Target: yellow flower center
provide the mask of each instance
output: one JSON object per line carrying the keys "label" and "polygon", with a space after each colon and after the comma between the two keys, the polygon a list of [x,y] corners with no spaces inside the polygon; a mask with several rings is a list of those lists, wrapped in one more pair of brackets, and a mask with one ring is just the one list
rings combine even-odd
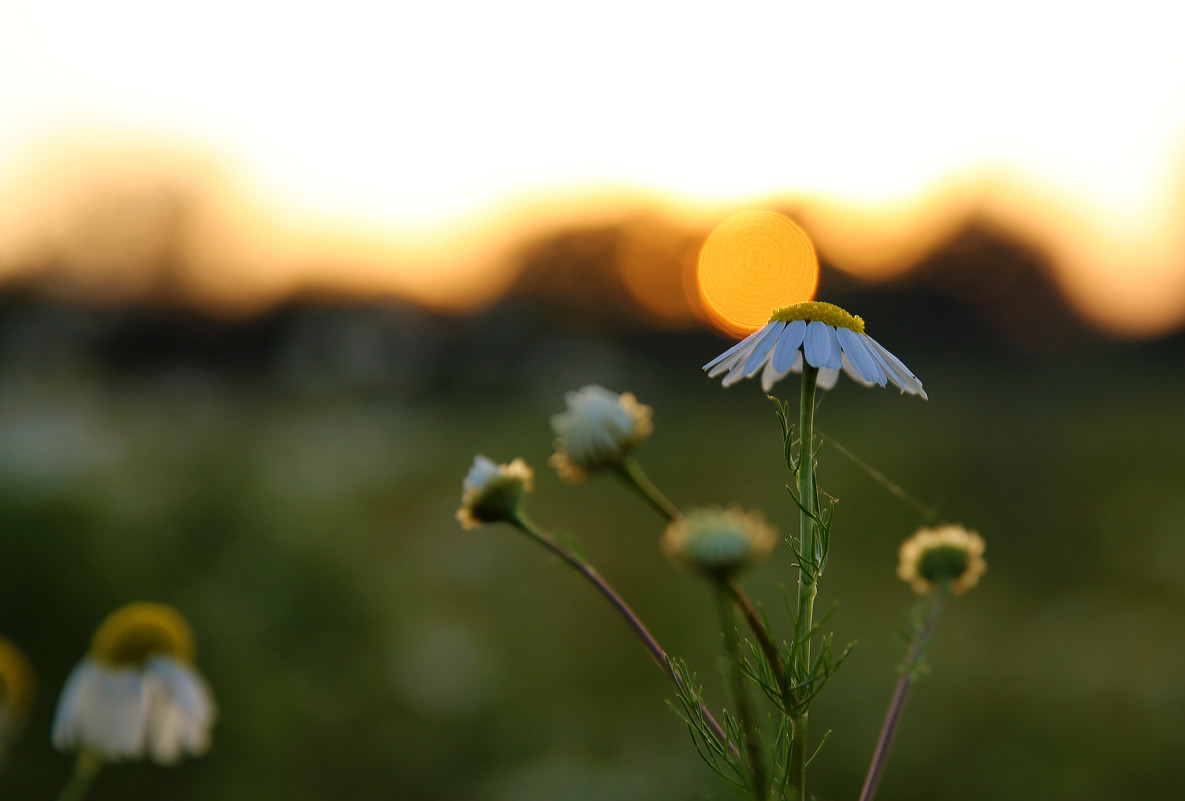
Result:
{"label": "yellow flower center", "polygon": [[21,718],[27,713],[33,695],[33,676],[31,668],[26,658],[16,647],[0,637],[0,729],[2,729],[6,717]]}
{"label": "yellow flower center", "polygon": [[815,301],[808,301],[777,308],[772,311],[768,321],[792,322],[796,320],[815,321],[821,321],[830,326],[847,328],[857,333],[864,333],[864,321],[858,316],[852,315],[843,309],[831,303]]}
{"label": "yellow flower center", "polygon": [[191,662],[193,654],[193,635],[188,623],[171,607],[161,604],[137,602],[115,611],[100,625],[92,640],[91,656],[113,667],[141,667],[150,657],[158,655],[169,656],[184,662]]}

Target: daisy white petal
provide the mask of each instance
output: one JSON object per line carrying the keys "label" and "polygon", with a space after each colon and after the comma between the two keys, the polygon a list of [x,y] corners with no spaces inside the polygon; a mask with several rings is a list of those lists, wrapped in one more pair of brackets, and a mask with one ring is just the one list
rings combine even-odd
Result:
{"label": "daisy white petal", "polygon": [[729,371],[739,363],[743,364],[760,338],[767,329],[763,327],[750,335],[711,362],[703,369],[708,370],[709,377],[716,377]]}
{"label": "daisy white petal", "polygon": [[719,363],[712,367],[708,374],[709,378],[715,378],[730,371],[739,363],[743,363],[745,358],[748,354],[748,350],[735,354],[726,360]]}
{"label": "daisy white petal", "polygon": [[176,762],[184,752],[199,754],[208,749],[210,728],[216,714],[212,699],[199,675],[187,666],[169,658],[153,658],[145,670],[145,681],[153,696],[149,706],[148,729],[153,758],[162,765]]}
{"label": "daisy white petal", "polygon": [[114,761],[127,758],[143,758],[146,735],[146,707],[142,681],[139,671],[129,668],[113,669],[87,657],[75,668],[68,680],[56,713],[53,728],[53,742],[59,750],[90,750],[107,760]]}
{"label": "daisy white petal", "polygon": [[746,377],[744,369],[746,365],[746,361],[737,361],[725,376],[722,381],[722,386],[728,387],[738,382],[742,379]]}
{"label": "daisy white petal", "polygon": [[829,390],[833,388],[837,382],[840,373],[840,369],[820,368],[816,382],[818,387],[825,390]]}
{"label": "daisy white petal", "polygon": [[900,360],[871,337],[865,334],[865,340],[869,350],[878,360],[886,370],[890,381],[899,387],[901,391],[919,395],[924,399],[928,399],[922,387],[922,383]]}
{"label": "daisy white petal", "polygon": [[704,370],[710,371],[733,356],[748,348],[763,332],[765,329],[764,327],[750,334],[730,348],[703,366]]}
{"label": "daisy white petal", "polygon": [[835,332],[835,328],[821,321],[813,321],[808,324],[805,335],[803,347],[807,363],[818,368],[825,368],[837,370],[841,368],[841,350]]}
{"label": "daisy white petal", "polygon": [[[771,392],[774,384],[786,376],[792,369],[788,369],[780,371],[776,369],[776,359],[770,359],[766,364],[762,374],[762,383],[763,391],[767,393]],[[801,372],[801,360],[799,357],[794,364],[798,364],[798,371]]]}
{"label": "daisy white petal", "polygon": [[801,356],[800,348],[803,342],[807,326],[806,320],[795,320],[788,323],[780,335],[772,360],[775,370],[784,375],[792,370],[801,371],[801,366],[796,370],[793,366]]}
{"label": "daisy white petal", "polygon": [[867,380],[859,371],[855,369],[848,357],[846,351],[842,357],[842,370],[853,380],[862,386],[867,387],[875,386],[875,382]]}
{"label": "daisy white petal", "polygon": [[852,369],[848,373],[854,377],[858,374],[860,379],[865,385],[874,384],[884,387],[887,380],[885,372],[869,352],[863,341],[865,336],[845,328],[838,328],[836,334],[847,361]]}
{"label": "daisy white petal", "polygon": [[769,324],[765,327],[763,335],[756,342],[746,362],[744,370],[745,377],[750,377],[757,373],[777,343],[780,332],[785,327],[785,323],[777,321]]}

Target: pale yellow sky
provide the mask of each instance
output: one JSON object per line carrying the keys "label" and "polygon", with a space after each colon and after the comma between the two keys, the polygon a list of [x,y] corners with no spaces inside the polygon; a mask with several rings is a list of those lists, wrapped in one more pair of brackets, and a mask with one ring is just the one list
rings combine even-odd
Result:
{"label": "pale yellow sky", "polygon": [[[581,5],[529,0],[439,3],[215,0],[186,5],[134,0],[6,0],[0,11],[0,213],[0,247],[20,248],[22,195],[57,144],[100,134],[104,140],[158,141],[216,162],[238,204],[268,219],[258,236],[303,236],[302,246],[372,252],[371,272],[421,273],[421,286],[457,260],[456,242],[472,242],[464,257],[476,281],[478,256],[504,244],[506,221],[569,212],[581,197],[626,193],[656,199],[706,221],[740,208],[790,200],[811,204],[820,252],[850,270],[884,273],[970,208],[1046,253],[1075,304],[1095,320],[1134,332],[1161,330],[1185,317],[1185,51],[1178,42],[1183,13],[1162,0],[1108,4],[1015,0],[972,5],[929,0],[896,2],[685,2],[617,0]],[[260,252],[294,247],[258,244]]]}

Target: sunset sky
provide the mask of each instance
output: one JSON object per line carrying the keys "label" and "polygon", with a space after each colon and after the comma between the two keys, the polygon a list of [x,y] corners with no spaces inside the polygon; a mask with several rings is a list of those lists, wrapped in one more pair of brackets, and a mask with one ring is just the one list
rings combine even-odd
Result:
{"label": "sunset sky", "polygon": [[[972,5],[926,0],[899,2],[744,2],[713,4],[611,0],[583,6],[519,0],[490,4],[227,2],[182,6],[143,1],[7,0],[0,12],[0,276],[17,272],[59,231],[58,221],[86,188],[164,176],[201,185],[215,201],[205,221],[211,285],[229,282],[225,295],[269,293],[307,282],[393,290],[435,305],[466,307],[494,298],[509,279],[504,254],[521,237],[551,225],[613,213],[619,206],[646,205],[707,229],[733,211],[794,203],[823,258],[866,277],[891,277],[974,215],[1049,257],[1057,282],[1080,312],[1101,326],[1134,336],[1178,328],[1185,319],[1185,58],[1173,4],[1138,0],[1120,6],[1021,0]],[[229,253],[241,268],[217,272]]]}

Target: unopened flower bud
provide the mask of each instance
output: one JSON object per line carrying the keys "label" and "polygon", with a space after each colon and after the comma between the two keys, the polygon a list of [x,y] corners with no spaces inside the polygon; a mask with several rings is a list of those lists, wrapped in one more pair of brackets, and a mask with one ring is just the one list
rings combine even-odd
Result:
{"label": "unopened flower bud", "polygon": [[589,385],[566,395],[567,411],[552,417],[551,424],[556,437],[554,444],[556,451],[549,461],[563,479],[576,483],[583,481],[591,471],[620,465],[626,457],[648,438],[653,429],[651,407],[639,403],[631,393],[617,394],[596,385]]}
{"label": "unopened flower bud", "polygon": [[901,545],[899,552],[898,576],[909,584],[914,591],[920,594],[932,594],[938,587],[947,586],[954,594],[963,594],[977,583],[988,567],[982,555],[985,549],[984,539],[960,525],[951,524],[933,528],[921,528]]}
{"label": "unopened flower bud", "polygon": [[661,540],[662,549],[673,562],[688,569],[717,578],[724,578],[765,559],[778,541],[775,529],[767,524],[760,512],[746,512],[736,506],[728,508],[710,507],[693,509],[669,524]]}
{"label": "unopened flower bud", "polygon": [[516,519],[517,511],[524,494],[533,488],[534,473],[520,457],[508,464],[498,464],[484,456],[478,454],[463,482],[462,504],[455,516],[463,527],[469,529],[476,528],[485,523],[502,522],[511,522]]}

